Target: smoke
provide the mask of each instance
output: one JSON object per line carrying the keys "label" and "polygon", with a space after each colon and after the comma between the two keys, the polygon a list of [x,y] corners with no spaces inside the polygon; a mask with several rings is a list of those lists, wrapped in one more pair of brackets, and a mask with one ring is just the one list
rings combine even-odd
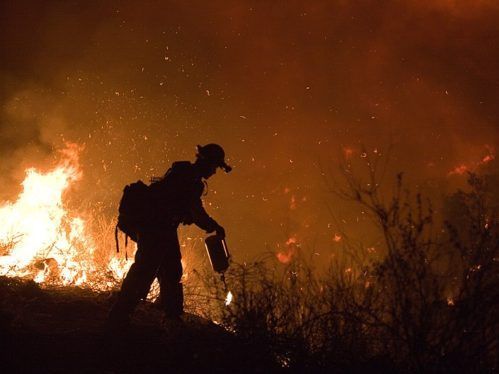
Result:
{"label": "smoke", "polygon": [[[353,148],[358,158],[361,145],[382,150],[393,144],[391,171],[408,170],[421,187],[425,182],[450,190],[457,183],[447,177],[450,170],[463,163],[471,164],[480,161],[498,141],[499,95],[496,63],[498,59],[499,11],[495,1],[364,1],[297,1],[275,2],[241,1],[186,2],[170,1],[3,2],[1,6],[0,61],[0,143],[2,198],[13,196],[27,166],[49,166],[54,150],[69,140],[85,146],[82,161],[84,176],[78,191],[93,204],[102,205],[111,217],[124,184],[164,173],[172,161],[193,158],[196,144],[221,142],[235,168],[231,175],[216,175],[211,182],[206,208],[226,226],[234,245],[249,252],[284,243],[294,233],[303,241],[320,236],[326,244],[335,231],[323,201],[330,201],[318,165],[335,165],[343,147]],[[359,217],[341,202],[333,202],[335,212],[350,223]],[[290,199],[294,195],[296,208],[290,209]]]}

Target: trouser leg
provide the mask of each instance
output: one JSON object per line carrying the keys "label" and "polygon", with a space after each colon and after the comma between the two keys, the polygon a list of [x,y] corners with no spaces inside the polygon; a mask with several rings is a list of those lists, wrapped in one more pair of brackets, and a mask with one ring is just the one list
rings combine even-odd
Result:
{"label": "trouser leg", "polygon": [[158,270],[158,279],[160,286],[160,295],[159,299],[160,305],[164,311],[166,316],[172,318],[180,316],[183,312],[183,289],[181,281],[182,271],[180,248],[176,231],[175,230],[165,243],[166,247],[165,249],[166,253]]}
{"label": "trouser leg", "polygon": [[127,318],[133,311],[141,299],[146,297],[153,281],[157,274],[159,267],[163,260],[165,253],[161,243],[160,238],[152,233],[145,233],[138,239],[138,248],[135,256],[135,260],[127,274],[124,280],[116,303],[111,310],[110,318],[122,319]]}

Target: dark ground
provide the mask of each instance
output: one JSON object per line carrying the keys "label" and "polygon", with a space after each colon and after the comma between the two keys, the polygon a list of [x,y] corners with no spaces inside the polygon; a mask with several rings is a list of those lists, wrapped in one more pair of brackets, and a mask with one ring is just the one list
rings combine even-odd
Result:
{"label": "dark ground", "polygon": [[269,372],[277,369],[264,351],[260,352],[248,342],[241,342],[225,330],[210,321],[188,314],[183,326],[167,326],[161,322],[161,313],[149,303],[144,303],[138,308],[130,331],[119,333],[109,333],[105,327],[105,320],[114,297],[112,293],[97,293],[78,288],[42,289],[32,281],[0,277],[0,328],[2,373],[107,373],[192,372],[202,370],[212,372]]}

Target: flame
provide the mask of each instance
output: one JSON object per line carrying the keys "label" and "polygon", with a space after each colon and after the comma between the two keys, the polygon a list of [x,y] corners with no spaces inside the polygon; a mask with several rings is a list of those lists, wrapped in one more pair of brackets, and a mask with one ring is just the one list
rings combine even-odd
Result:
{"label": "flame", "polygon": [[353,156],[354,152],[354,150],[352,148],[348,147],[344,147],[343,150],[344,158],[348,160],[349,159]]}
{"label": "flame", "polygon": [[127,272],[133,262],[134,261],[130,258],[126,259],[124,258],[112,257],[108,265],[108,270],[111,272],[112,278],[117,279],[123,279]]}
{"label": "flame", "polygon": [[0,206],[0,246],[3,250],[0,257],[0,275],[7,276],[28,277],[39,283],[62,285],[83,285],[99,287],[109,287],[110,283],[99,284],[97,277],[105,275],[120,279],[132,261],[113,259],[101,270],[94,261],[96,246],[84,219],[67,211],[63,201],[63,197],[71,185],[82,178],[82,173],[79,166],[78,157],[82,148],[75,144],[67,144],[67,148],[61,151],[62,161],[50,171],[43,173],[32,168],[25,170],[26,176],[22,184],[23,190],[15,202],[7,202]]}
{"label": "flame", "polygon": [[290,263],[292,259],[294,254],[294,251],[289,251],[287,252],[278,252],[276,255],[278,261],[284,264]]}
{"label": "flame", "polygon": [[229,292],[228,290],[228,292],[226,296],[225,303],[226,306],[230,305],[233,299],[233,295],[230,290]]}
{"label": "flame", "polygon": [[484,156],[481,161],[481,164],[485,164],[494,160],[495,158],[494,154],[491,154]]}
{"label": "flame", "polygon": [[447,173],[448,176],[457,175],[462,175],[469,171],[472,172],[481,166],[485,165],[495,160],[495,149],[488,145],[484,145],[488,153],[484,156],[477,162],[465,164],[461,164],[456,167]]}
{"label": "flame", "polygon": [[291,262],[297,251],[298,246],[299,246],[297,237],[295,236],[291,236],[286,242],[286,249],[283,250],[276,253],[276,258],[277,256],[278,261],[284,264]]}
{"label": "flame", "polygon": [[454,175],[462,175],[468,171],[469,171],[469,167],[463,164],[456,167],[448,173],[449,176]]}

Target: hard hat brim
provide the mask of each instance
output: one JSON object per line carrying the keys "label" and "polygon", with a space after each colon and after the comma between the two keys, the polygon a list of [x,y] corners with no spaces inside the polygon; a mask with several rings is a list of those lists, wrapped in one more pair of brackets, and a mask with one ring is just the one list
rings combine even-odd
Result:
{"label": "hard hat brim", "polygon": [[227,173],[229,173],[232,169],[231,165],[230,167],[225,161],[223,162],[218,166],[222,169]]}

